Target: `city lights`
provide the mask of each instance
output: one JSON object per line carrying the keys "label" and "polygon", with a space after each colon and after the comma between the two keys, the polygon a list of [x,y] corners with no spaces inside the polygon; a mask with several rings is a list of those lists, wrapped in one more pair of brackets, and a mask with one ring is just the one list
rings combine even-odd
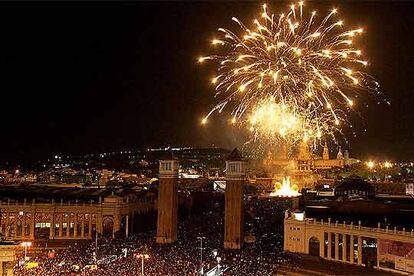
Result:
{"label": "city lights", "polygon": [[28,241],[20,243],[20,247],[21,245],[24,249],[24,261],[27,261],[28,260],[27,256],[27,252],[28,248],[32,246],[32,242],[26,242]]}
{"label": "city lights", "polygon": [[172,2],[151,4],[138,2],[123,8],[90,3],[66,9],[55,5],[3,4],[2,51],[2,131],[0,149],[0,275],[29,276],[67,275],[110,276],[182,276],[325,275],[329,274],[364,275],[414,275],[414,158],[413,154],[414,118],[413,86],[414,66],[413,3],[395,4],[390,1],[349,1],[341,8],[332,2],[296,0],[262,2],[210,1],[206,4]]}
{"label": "city lights", "polygon": [[375,166],[375,162],[373,161],[368,161],[366,164],[369,169],[373,169]]}
{"label": "city lights", "polygon": [[135,254],[136,258],[141,258],[141,275],[143,276],[144,274],[144,259],[149,259],[150,256],[147,254],[136,254],[136,256]]}

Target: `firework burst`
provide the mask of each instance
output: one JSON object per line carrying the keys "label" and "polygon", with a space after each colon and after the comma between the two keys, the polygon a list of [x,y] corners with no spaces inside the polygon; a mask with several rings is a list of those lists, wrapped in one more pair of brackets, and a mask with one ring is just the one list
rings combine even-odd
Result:
{"label": "firework burst", "polygon": [[259,18],[254,20],[252,26],[248,27],[235,17],[231,18],[239,27],[238,33],[219,27],[220,37],[212,40],[212,45],[221,48],[218,54],[198,58],[199,62],[213,61],[217,63],[217,75],[210,81],[215,87],[216,104],[202,120],[203,125],[208,119],[214,112],[230,111],[232,123],[237,123],[250,129],[255,140],[265,139],[276,140],[280,139],[293,141],[314,139],[318,140],[323,136],[335,136],[347,122],[347,114],[353,107],[360,93],[375,89],[371,78],[363,71],[368,62],[362,58],[362,51],[354,46],[355,41],[364,31],[360,28],[345,30],[344,21],[337,19],[337,10],[333,9],[324,17],[319,17],[316,12],[306,12],[302,1],[295,5],[291,5],[287,11],[278,15],[269,13],[267,6],[263,4],[263,9]]}

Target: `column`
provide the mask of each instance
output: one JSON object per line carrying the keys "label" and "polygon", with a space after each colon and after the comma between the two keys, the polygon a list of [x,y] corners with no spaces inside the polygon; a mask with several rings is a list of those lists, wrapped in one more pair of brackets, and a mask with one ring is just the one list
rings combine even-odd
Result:
{"label": "column", "polygon": [[358,265],[362,265],[362,238],[359,234],[358,239]]}
{"label": "column", "polygon": [[377,253],[376,251],[377,255],[377,262],[376,266],[377,264],[377,270],[380,266],[380,257],[379,259],[380,253],[380,244],[382,243],[379,243],[379,239],[376,240],[377,244]]}
{"label": "column", "polygon": [[129,215],[126,215],[126,219],[125,232],[125,236],[128,237],[129,233]]}
{"label": "column", "polygon": [[71,217],[71,213],[69,213],[66,220],[66,238],[69,238],[70,236],[70,227]]}
{"label": "column", "polygon": [[324,232],[322,232],[322,236],[319,239],[320,243],[319,241],[320,248],[319,249],[320,257],[324,258],[324,249],[325,241]]}
{"label": "column", "polygon": [[17,238],[17,232],[18,234],[17,227],[17,217],[19,214],[18,212],[14,212],[14,217],[13,221],[14,219],[15,233],[15,238]]}
{"label": "column", "polygon": [[332,257],[332,251],[331,253],[332,245],[332,237],[331,232],[328,232],[328,246],[327,250],[328,248],[327,252],[328,254],[327,258],[329,261]]}
{"label": "column", "polygon": [[74,238],[77,238],[77,234],[78,218],[78,213],[75,213],[74,216]]}
{"label": "column", "polygon": [[33,240],[35,236],[34,234],[35,230],[35,217],[36,215],[34,211],[32,211],[31,214],[30,229],[30,239]]}
{"label": "column", "polygon": [[102,224],[102,211],[101,211],[96,214],[96,230],[98,234],[102,234],[103,233]]}
{"label": "column", "polygon": [[63,234],[63,215],[65,214],[61,213],[59,217],[59,237],[61,238]]}
{"label": "column", "polygon": [[85,230],[85,214],[81,214],[81,238],[84,238]]}
{"label": "column", "polygon": [[132,212],[131,219],[130,228],[130,232],[133,233],[134,233],[134,220],[135,212],[136,211]]}
{"label": "column", "polygon": [[112,237],[113,239],[115,236],[114,234],[119,231],[120,231],[121,221],[121,217],[118,213],[117,215],[114,215],[113,220]]}
{"label": "column", "polygon": [[55,220],[54,218],[55,214],[56,213],[52,212],[51,217],[50,226],[50,230],[49,239],[54,239],[55,233]]}
{"label": "column", "polygon": [[89,213],[88,218],[89,218],[88,223],[88,238],[90,238],[91,240],[92,236],[92,215],[93,214]]}
{"label": "column", "polygon": [[6,221],[5,230],[5,234],[6,240],[9,236],[9,225],[10,221],[9,216],[9,212],[7,211],[5,212],[6,216]]}
{"label": "column", "polygon": [[347,262],[347,254],[346,256],[347,250],[347,236],[344,232],[342,235],[342,262]]}
{"label": "column", "polygon": [[354,235],[350,235],[350,263],[353,264],[354,262]]}
{"label": "column", "polygon": [[23,213],[22,224],[22,238],[25,239],[26,237],[26,230],[25,232],[26,226],[27,212],[25,212]]}
{"label": "column", "polygon": [[337,233],[335,233],[335,248],[334,246],[335,252],[335,260],[337,260],[338,262],[339,258],[339,234]]}

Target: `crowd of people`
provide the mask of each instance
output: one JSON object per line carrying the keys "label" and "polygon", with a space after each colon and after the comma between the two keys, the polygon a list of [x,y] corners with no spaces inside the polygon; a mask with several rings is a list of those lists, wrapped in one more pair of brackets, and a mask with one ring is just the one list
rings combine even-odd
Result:
{"label": "crowd of people", "polygon": [[[169,245],[160,245],[155,242],[155,231],[150,231],[125,238],[107,239],[99,239],[95,257],[95,242],[91,241],[86,243],[74,244],[63,250],[56,251],[56,255],[38,254],[32,256],[32,260],[40,264],[35,268],[16,267],[14,275],[32,275],[36,276],[61,275],[115,275],[119,276],[140,275],[142,268],[140,254],[147,254],[148,258],[144,260],[145,275],[199,275],[201,267],[201,253],[199,237],[203,237],[203,266],[205,272],[216,266],[220,256],[220,266],[222,270],[226,270],[225,275],[275,275],[281,265],[287,266],[293,261],[283,253],[283,213],[289,206],[288,201],[265,198],[245,198],[245,223],[246,235],[254,236],[256,241],[252,243],[246,243],[241,250],[223,250],[224,221],[224,210],[222,202],[214,204],[208,210],[204,210],[201,214],[194,214],[179,223],[179,236],[177,242]],[[89,266],[98,263],[97,267]]]}

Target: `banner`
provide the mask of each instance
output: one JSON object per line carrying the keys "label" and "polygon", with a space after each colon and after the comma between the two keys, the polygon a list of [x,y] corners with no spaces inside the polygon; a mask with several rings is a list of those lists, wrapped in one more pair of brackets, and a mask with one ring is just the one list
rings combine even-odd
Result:
{"label": "banner", "polygon": [[394,241],[390,240],[384,240],[378,239],[378,259],[380,268],[384,268],[413,273],[414,271],[414,243],[410,243]]}

